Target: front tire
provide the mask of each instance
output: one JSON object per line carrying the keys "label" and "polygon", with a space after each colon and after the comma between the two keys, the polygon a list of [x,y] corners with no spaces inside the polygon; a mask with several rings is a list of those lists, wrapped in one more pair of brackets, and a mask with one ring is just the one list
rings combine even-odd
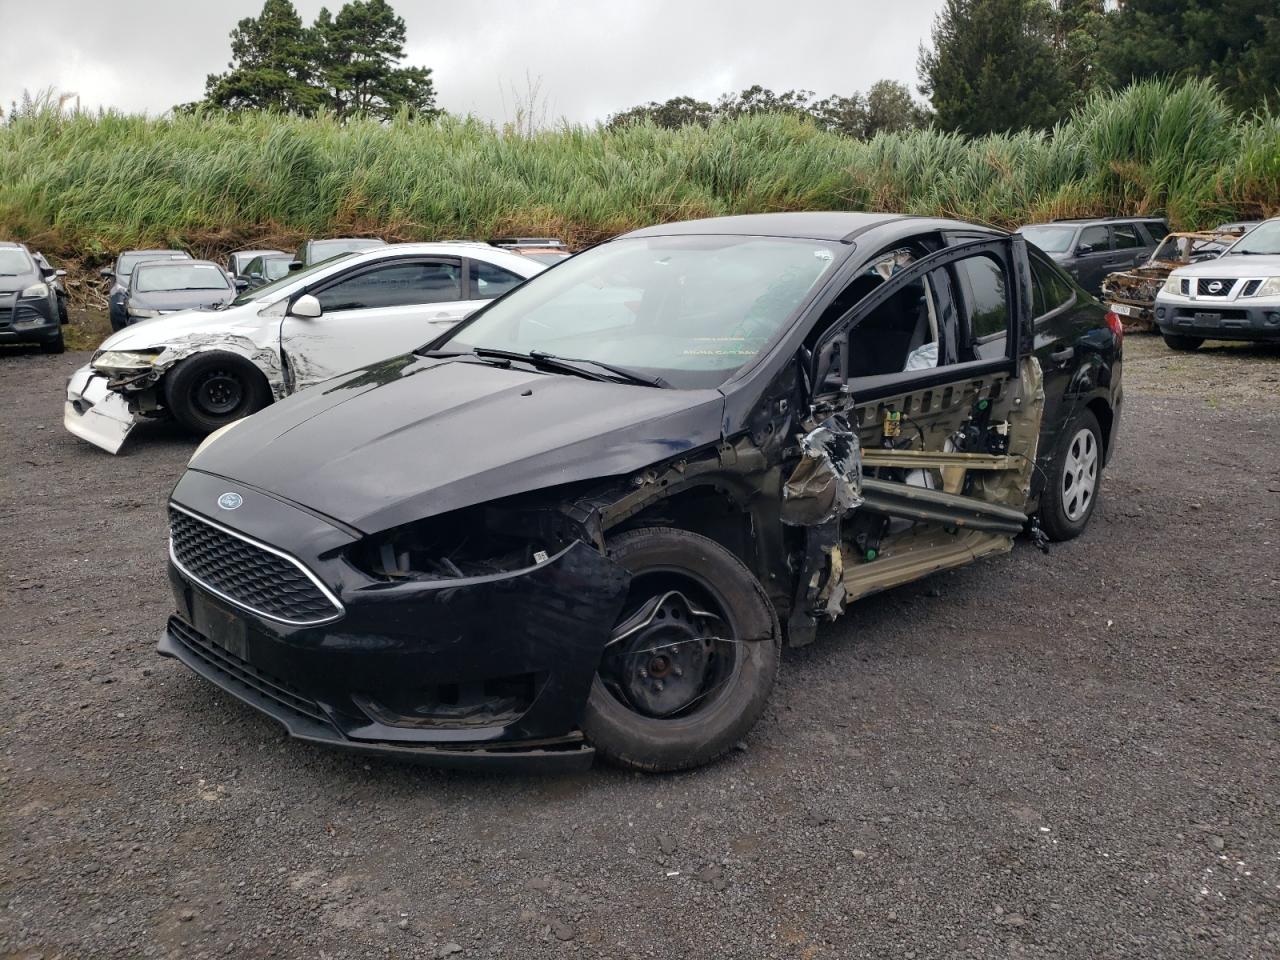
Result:
{"label": "front tire", "polygon": [[264,408],[271,400],[270,388],[262,372],[244,357],[227,352],[215,351],[198,354],[180,362],[165,378],[164,391],[167,407],[176,420],[191,431],[204,435]]}
{"label": "front tire", "polygon": [[778,670],[782,634],[775,614],[759,581],[736,557],[707,537],[674,528],[652,527],[620,533],[607,544],[610,557],[633,574],[628,598],[592,684],[581,727],[588,740],[607,761],[623,768],[653,772],[676,771],[706,764],[725,754],[752,728],[762,714]]}
{"label": "front tire", "polygon": [[61,354],[65,352],[65,342],[62,330],[59,329],[56,337],[41,342],[40,347],[43,353],[50,354]]}
{"label": "front tire", "polygon": [[1168,334],[1163,334],[1164,341],[1168,347],[1174,350],[1188,352],[1197,350],[1204,342],[1204,338],[1184,335]]}
{"label": "front tire", "polygon": [[1104,451],[1102,431],[1093,411],[1086,409],[1079,412],[1063,433],[1058,447],[1053,473],[1042,500],[1040,511],[1040,526],[1052,541],[1072,540],[1084,531],[1095,508],[1102,478]]}

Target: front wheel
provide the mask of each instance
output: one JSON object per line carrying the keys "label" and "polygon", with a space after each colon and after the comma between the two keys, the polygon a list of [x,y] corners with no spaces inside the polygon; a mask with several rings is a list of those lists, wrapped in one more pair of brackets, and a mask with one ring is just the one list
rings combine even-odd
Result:
{"label": "front wheel", "polygon": [[179,363],[165,378],[164,390],[167,407],[179,423],[202,436],[260,410],[271,401],[270,388],[262,372],[248,360],[238,355],[225,352],[200,353]]}
{"label": "front wheel", "polygon": [[1103,466],[1103,437],[1097,418],[1089,409],[1083,409],[1069,424],[1060,441],[1053,472],[1042,499],[1040,521],[1043,531],[1054,541],[1070,540],[1080,535],[1087,525],[1096,505]]}
{"label": "front wheel", "polygon": [[1164,341],[1168,347],[1174,350],[1188,352],[1197,350],[1204,343],[1204,338],[1184,335],[1164,334],[1163,337]]}
{"label": "front wheel", "polygon": [[750,730],[762,714],[778,670],[782,631],[760,583],[736,557],[707,537],[674,528],[654,527],[625,532],[609,540],[608,555],[633,574],[628,596],[595,676],[581,725],[588,740],[608,761],[626,768],[655,772],[680,770],[709,763],[727,752]]}
{"label": "front wheel", "polygon": [[57,335],[50,340],[42,341],[40,345],[42,352],[49,354],[62,354],[65,350],[65,342],[62,330],[59,329]]}

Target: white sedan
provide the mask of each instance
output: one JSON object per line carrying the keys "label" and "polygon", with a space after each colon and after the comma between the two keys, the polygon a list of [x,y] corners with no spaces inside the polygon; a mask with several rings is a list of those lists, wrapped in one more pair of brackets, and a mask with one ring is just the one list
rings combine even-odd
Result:
{"label": "white sedan", "polygon": [[135,324],[113,334],[69,381],[63,421],[68,431],[114,454],[141,418],[169,415],[194,432],[207,434],[252,413],[276,400],[343,372],[407,352],[431,340],[485,304],[547,267],[536,260],[480,243],[397,244],[337,257],[240,295],[224,309],[184,311]]}

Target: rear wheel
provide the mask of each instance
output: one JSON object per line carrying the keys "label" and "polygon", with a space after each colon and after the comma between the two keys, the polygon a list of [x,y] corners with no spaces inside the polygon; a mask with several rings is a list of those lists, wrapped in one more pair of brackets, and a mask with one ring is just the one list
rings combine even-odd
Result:
{"label": "rear wheel", "polygon": [[1095,508],[1103,470],[1103,437],[1097,418],[1090,410],[1084,409],[1074,418],[1062,435],[1051,480],[1044,493],[1040,513],[1041,527],[1053,541],[1072,540],[1083,532]]}
{"label": "rear wheel", "polygon": [[622,533],[609,542],[609,556],[633,574],[628,598],[603,655],[581,723],[587,739],[609,762],[628,768],[655,772],[685,769],[711,762],[732,748],[760,718],[778,670],[781,630],[760,583],[738,559],[709,538],[674,528],[656,527]]}
{"label": "rear wheel", "polygon": [[269,385],[260,370],[241,356],[224,352],[211,352],[196,355],[181,362],[166,375],[164,389],[167,408],[181,424],[196,433],[205,434],[251,414],[266,406],[271,400]]}
{"label": "rear wheel", "polygon": [[1191,336],[1170,334],[1164,334],[1163,339],[1167,346],[1174,350],[1181,351],[1193,351],[1199,348],[1204,342],[1204,338]]}

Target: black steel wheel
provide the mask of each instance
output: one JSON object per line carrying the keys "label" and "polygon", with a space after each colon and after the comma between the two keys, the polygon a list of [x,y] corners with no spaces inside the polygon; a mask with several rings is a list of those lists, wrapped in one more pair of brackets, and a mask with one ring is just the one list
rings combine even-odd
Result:
{"label": "black steel wheel", "polygon": [[174,418],[196,433],[206,434],[265,407],[271,398],[269,387],[263,374],[249,361],[235,354],[224,352],[210,352],[196,355],[181,362],[165,377],[164,386],[167,405]]}
{"label": "black steel wheel", "polygon": [[762,587],[746,567],[723,547],[700,535],[673,528],[654,527],[624,532],[609,542],[609,555],[633,574],[628,598],[600,661],[582,723],[587,738],[606,759],[620,766],[649,771],[671,771],[705,764],[724,754],[749,731],[762,713],[777,672],[780,649],[780,629]]}

